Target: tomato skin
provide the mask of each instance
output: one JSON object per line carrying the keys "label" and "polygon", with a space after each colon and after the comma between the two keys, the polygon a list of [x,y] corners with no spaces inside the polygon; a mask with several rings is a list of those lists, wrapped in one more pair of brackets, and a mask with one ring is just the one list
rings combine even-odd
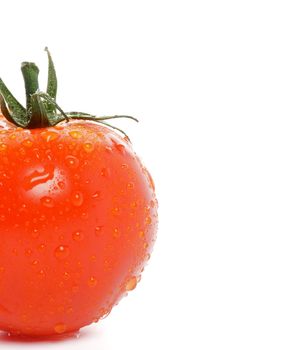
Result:
{"label": "tomato skin", "polygon": [[111,129],[89,121],[72,121],[48,128],[30,130],[18,128],[7,122],[0,116],[0,301],[0,329],[11,333],[37,336],[58,334],[77,330],[101,318],[130,290],[134,289],[142,271],[151,253],[157,230],[157,202],[152,179],[132,149],[131,144]]}

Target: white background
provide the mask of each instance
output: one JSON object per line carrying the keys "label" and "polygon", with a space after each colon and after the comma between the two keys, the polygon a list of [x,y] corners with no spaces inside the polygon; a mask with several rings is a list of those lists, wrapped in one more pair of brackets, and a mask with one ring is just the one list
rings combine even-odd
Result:
{"label": "white background", "polygon": [[24,93],[19,65],[24,59],[40,63],[43,85],[46,77],[46,58],[43,48],[48,45],[53,55],[59,78],[59,104],[66,110],[80,110],[100,115],[129,114],[140,118],[140,125],[125,121],[116,123],[128,132],[136,149],[155,179],[160,207],[159,235],[152,258],[137,289],[116,308],[107,319],[84,330],[79,337],[60,342],[24,343],[0,336],[0,349],[74,349],[121,350],[166,349],[232,349],[290,349],[291,345],[291,55],[291,1],[228,0],[174,1],[169,0],[40,1],[10,1],[1,2],[0,15],[1,36],[0,75],[19,98]]}

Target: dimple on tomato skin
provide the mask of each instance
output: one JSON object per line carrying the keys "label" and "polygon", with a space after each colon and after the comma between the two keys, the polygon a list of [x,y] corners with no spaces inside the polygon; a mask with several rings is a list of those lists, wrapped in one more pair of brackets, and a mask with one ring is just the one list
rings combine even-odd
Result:
{"label": "dimple on tomato skin", "polygon": [[75,121],[63,122],[54,127],[30,129],[17,128],[0,116],[0,329],[11,333],[37,336],[59,334],[77,330],[105,316],[124,295],[136,287],[143,269],[151,253],[157,230],[157,202],[152,178],[132,149],[131,143],[109,128],[90,121]]}

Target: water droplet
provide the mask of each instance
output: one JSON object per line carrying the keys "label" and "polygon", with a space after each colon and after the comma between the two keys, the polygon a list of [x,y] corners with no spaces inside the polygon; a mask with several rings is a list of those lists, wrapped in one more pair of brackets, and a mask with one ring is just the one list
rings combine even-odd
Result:
{"label": "water droplet", "polygon": [[107,168],[102,168],[101,171],[101,176],[106,177],[108,177],[110,174],[110,170]]}
{"label": "water droplet", "polygon": [[40,199],[42,205],[48,208],[53,208],[54,206],[54,202],[52,198],[47,196],[45,196]]}
{"label": "water droplet", "polygon": [[71,201],[73,205],[78,207],[82,205],[83,203],[83,195],[82,193],[78,191],[79,192],[75,192],[72,197]]}
{"label": "water droplet", "polygon": [[143,246],[146,250],[149,246],[149,245],[146,241],[143,245]]}
{"label": "water droplet", "polygon": [[56,258],[60,259],[64,259],[68,257],[69,253],[69,248],[67,246],[61,245],[60,246],[56,248],[54,254]]}
{"label": "water droplet", "polygon": [[137,282],[137,278],[134,276],[130,278],[127,282],[125,286],[125,290],[128,291],[130,291],[136,288]]}
{"label": "water droplet", "polygon": [[87,220],[89,216],[88,212],[83,212],[81,213],[81,217],[83,220]]}
{"label": "water droplet", "polygon": [[44,270],[40,269],[42,270],[38,271],[38,273],[37,273],[39,277],[43,278],[44,276],[45,278],[45,274]]}
{"label": "water droplet", "polygon": [[111,153],[112,153],[112,148],[110,146],[106,146],[105,148],[106,152]]}
{"label": "water droplet", "polygon": [[97,285],[97,281],[95,277],[91,276],[88,281],[89,288],[90,287],[95,287]]}
{"label": "water droplet", "polygon": [[126,153],[125,152],[125,146],[122,144],[115,144],[115,147],[118,151],[119,152],[122,154]]}
{"label": "water droplet", "polygon": [[102,316],[99,318],[102,320],[108,317],[111,311],[112,310],[106,310],[105,308],[103,312],[102,310]]}
{"label": "water droplet", "polygon": [[100,198],[101,191],[100,193],[100,191],[96,191],[92,196],[92,197],[97,199]]}
{"label": "water droplet", "polygon": [[72,138],[77,139],[81,138],[82,137],[82,133],[80,131],[74,130],[72,131],[70,131],[69,134]]}
{"label": "water droplet", "polygon": [[130,190],[134,188],[134,183],[133,182],[129,182],[127,185],[127,188]]}
{"label": "water droplet", "polygon": [[78,168],[79,164],[79,159],[74,156],[70,155],[69,155],[65,158],[65,162],[67,166],[73,169],[74,169]]}
{"label": "water droplet", "polygon": [[25,254],[26,256],[30,256],[32,254],[32,250],[30,249],[25,249]]}
{"label": "water droplet", "polygon": [[94,149],[94,145],[91,143],[87,143],[89,142],[83,144],[83,149],[86,151],[84,152],[91,153]]}
{"label": "water droplet", "polygon": [[38,266],[39,262],[38,260],[34,260],[33,262],[32,260],[32,265],[36,266],[37,264]]}
{"label": "water droplet", "polygon": [[32,231],[32,237],[34,238],[38,238],[40,234],[38,230],[39,229],[34,228]]}
{"label": "water droplet", "polygon": [[63,181],[59,181],[58,184],[58,186],[60,189],[64,189],[65,187],[65,183]]}
{"label": "water droplet", "polygon": [[148,225],[150,225],[152,221],[152,219],[148,216],[147,218],[146,216],[145,223]]}
{"label": "water droplet", "polygon": [[128,169],[128,165],[126,164],[122,164],[121,167],[123,169]]}
{"label": "water droplet", "polygon": [[71,314],[73,312],[73,308],[71,307],[69,307],[66,311],[67,314]]}
{"label": "water droplet", "polygon": [[27,139],[24,140],[20,143],[24,146],[29,148],[30,147],[34,144],[33,143],[31,140]]}
{"label": "water droplet", "polygon": [[113,233],[113,237],[116,238],[120,237],[120,230],[119,232],[118,228],[114,228]]}
{"label": "water droplet", "polygon": [[141,230],[142,231],[138,231],[140,232],[138,233],[140,238],[144,238],[145,236],[145,232]]}
{"label": "water droplet", "polygon": [[117,216],[118,215],[120,214],[120,208],[118,207],[114,207],[112,210],[113,215]]}
{"label": "water droplet", "polygon": [[6,144],[2,143],[0,143],[0,151],[5,151],[6,150],[8,146]]}
{"label": "water droplet", "polygon": [[98,259],[97,258],[96,255],[92,255],[90,258],[91,261],[94,262]]}
{"label": "water droplet", "polygon": [[45,247],[45,243],[44,245],[43,243],[39,245],[38,248],[39,250],[43,250]]}
{"label": "water droplet", "polygon": [[70,278],[70,274],[68,272],[64,272],[64,279],[67,280]]}
{"label": "water droplet", "polygon": [[65,332],[67,328],[67,326],[63,323],[59,323],[54,326],[54,330],[57,334],[61,334]]}
{"label": "water droplet", "polygon": [[72,235],[73,240],[75,241],[79,241],[83,240],[84,236],[82,232],[80,231],[75,231]]}
{"label": "water droplet", "polygon": [[148,253],[147,255],[146,253],[145,260],[149,261],[148,260],[150,259],[151,255]]}
{"label": "water droplet", "polygon": [[102,226],[96,226],[95,228],[95,232],[96,236],[99,236],[102,230]]}
{"label": "water droplet", "polygon": [[47,142],[49,142],[55,140],[59,137],[59,134],[57,132],[49,131],[45,131],[41,133],[41,137]]}

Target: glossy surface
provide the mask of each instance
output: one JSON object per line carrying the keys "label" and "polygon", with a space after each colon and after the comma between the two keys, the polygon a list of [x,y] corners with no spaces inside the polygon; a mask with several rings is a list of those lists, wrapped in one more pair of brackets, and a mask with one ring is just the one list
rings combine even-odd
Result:
{"label": "glossy surface", "polygon": [[0,329],[16,334],[46,335],[70,332],[96,321],[110,312],[111,308],[128,292],[135,288],[140,278],[140,274],[150,255],[155,238],[157,226],[157,205],[152,178],[133,151],[130,143],[110,129],[92,122],[74,121],[46,129],[24,130],[13,126],[0,117],[0,304]]}

